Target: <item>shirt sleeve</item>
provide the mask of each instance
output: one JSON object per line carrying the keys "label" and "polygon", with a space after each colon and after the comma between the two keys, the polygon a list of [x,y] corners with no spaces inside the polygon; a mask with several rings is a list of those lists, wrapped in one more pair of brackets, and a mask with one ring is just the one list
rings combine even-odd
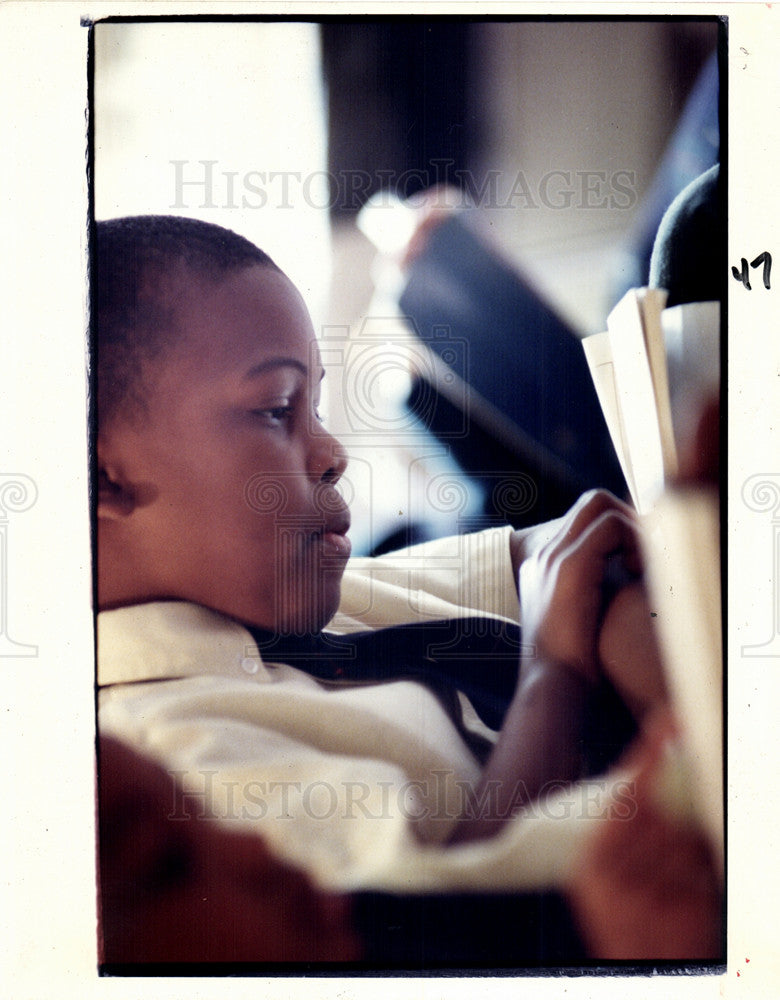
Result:
{"label": "shirt sleeve", "polygon": [[[626,781],[569,786],[512,820],[496,838],[455,847],[443,843],[455,817],[467,809],[490,807],[476,798],[472,781],[449,782],[442,769],[432,768],[426,778],[412,776],[396,763],[371,756],[317,747],[292,733],[250,721],[235,707],[247,704],[247,688],[227,690],[225,678],[189,678],[179,681],[121,685],[101,691],[100,733],[114,737],[161,765],[173,780],[168,817],[172,822],[192,816],[193,803],[197,818],[215,820],[227,829],[260,835],[274,855],[306,871],[319,887],[341,891],[372,889],[400,892],[553,888],[564,883],[586,836],[592,833],[595,820],[629,803]],[[421,818],[435,834],[424,840],[416,835],[413,822]]]}
{"label": "shirt sleeve", "polygon": [[[373,883],[420,842],[432,844],[445,840],[462,810],[462,799],[474,785],[480,769],[432,692],[410,681],[331,688],[301,675],[293,668],[281,667],[267,684],[212,676],[116,686],[101,691],[100,733],[116,737],[163,766],[180,789],[202,805],[203,814],[262,835],[275,854],[304,869],[323,887],[342,888]],[[182,804],[171,801],[171,815],[175,817]]]}
{"label": "shirt sleeve", "polygon": [[512,566],[509,542],[512,529],[509,526],[428,542],[375,558],[358,558],[350,561],[343,580],[341,606],[331,625],[336,629],[375,628],[384,626],[445,618],[486,615],[514,622],[519,621],[519,604]]}

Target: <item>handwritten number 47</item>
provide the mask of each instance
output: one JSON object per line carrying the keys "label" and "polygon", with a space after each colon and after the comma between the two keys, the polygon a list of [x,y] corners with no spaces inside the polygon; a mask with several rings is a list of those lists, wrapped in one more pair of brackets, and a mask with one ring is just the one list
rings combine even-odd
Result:
{"label": "handwritten number 47", "polygon": [[763,263],[763,284],[766,289],[770,289],[770,275],[772,262],[771,253],[764,251],[749,264],[745,258],[741,258],[741,271],[732,265],[731,271],[733,276],[737,281],[741,281],[747,290],[751,290],[748,267],[757,268]]}

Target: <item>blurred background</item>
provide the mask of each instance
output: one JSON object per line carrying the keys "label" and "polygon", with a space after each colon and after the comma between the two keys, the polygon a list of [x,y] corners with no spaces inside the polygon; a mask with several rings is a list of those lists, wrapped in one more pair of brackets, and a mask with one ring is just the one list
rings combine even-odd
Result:
{"label": "blurred background", "polygon": [[[328,418],[353,458],[343,486],[354,507],[353,543],[357,552],[368,552],[504,519],[520,525],[560,513],[582,488],[600,484],[622,491],[576,338],[604,328],[607,314],[626,289],[646,282],[650,246],[663,210],[685,185],[719,159],[718,70],[719,23],[713,18],[495,20],[418,16],[308,21],[122,21],[98,23],[93,30],[94,210],[97,219],[142,212],[196,216],[241,232],[271,254],[301,289],[312,312],[328,371]],[[413,263],[401,266],[400,257],[421,216],[396,205],[436,185],[448,185],[450,211]]]}

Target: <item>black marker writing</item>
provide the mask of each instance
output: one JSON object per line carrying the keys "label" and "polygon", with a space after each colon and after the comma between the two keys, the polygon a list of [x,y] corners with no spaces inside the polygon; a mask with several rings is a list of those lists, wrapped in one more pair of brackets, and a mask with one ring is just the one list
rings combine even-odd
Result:
{"label": "black marker writing", "polygon": [[731,269],[733,277],[738,281],[741,281],[746,290],[750,291],[751,287],[748,268],[756,268],[763,264],[763,283],[766,290],[770,289],[770,276],[772,260],[771,254],[767,251],[764,251],[752,261],[749,266],[746,258],[741,258],[741,271],[732,265]]}

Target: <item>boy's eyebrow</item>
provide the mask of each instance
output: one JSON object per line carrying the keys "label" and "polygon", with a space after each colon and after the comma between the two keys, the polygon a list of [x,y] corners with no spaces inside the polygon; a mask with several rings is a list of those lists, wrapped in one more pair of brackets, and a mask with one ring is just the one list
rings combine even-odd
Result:
{"label": "boy's eyebrow", "polygon": [[[261,375],[270,370],[282,367],[292,367],[299,371],[304,375],[308,376],[308,368],[301,362],[298,359],[285,357],[278,357],[261,362],[251,368],[245,374],[244,378],[249,379]],[[322,380],[325,375],[325,369],[323,368],[320,373],[319,379]]]}

